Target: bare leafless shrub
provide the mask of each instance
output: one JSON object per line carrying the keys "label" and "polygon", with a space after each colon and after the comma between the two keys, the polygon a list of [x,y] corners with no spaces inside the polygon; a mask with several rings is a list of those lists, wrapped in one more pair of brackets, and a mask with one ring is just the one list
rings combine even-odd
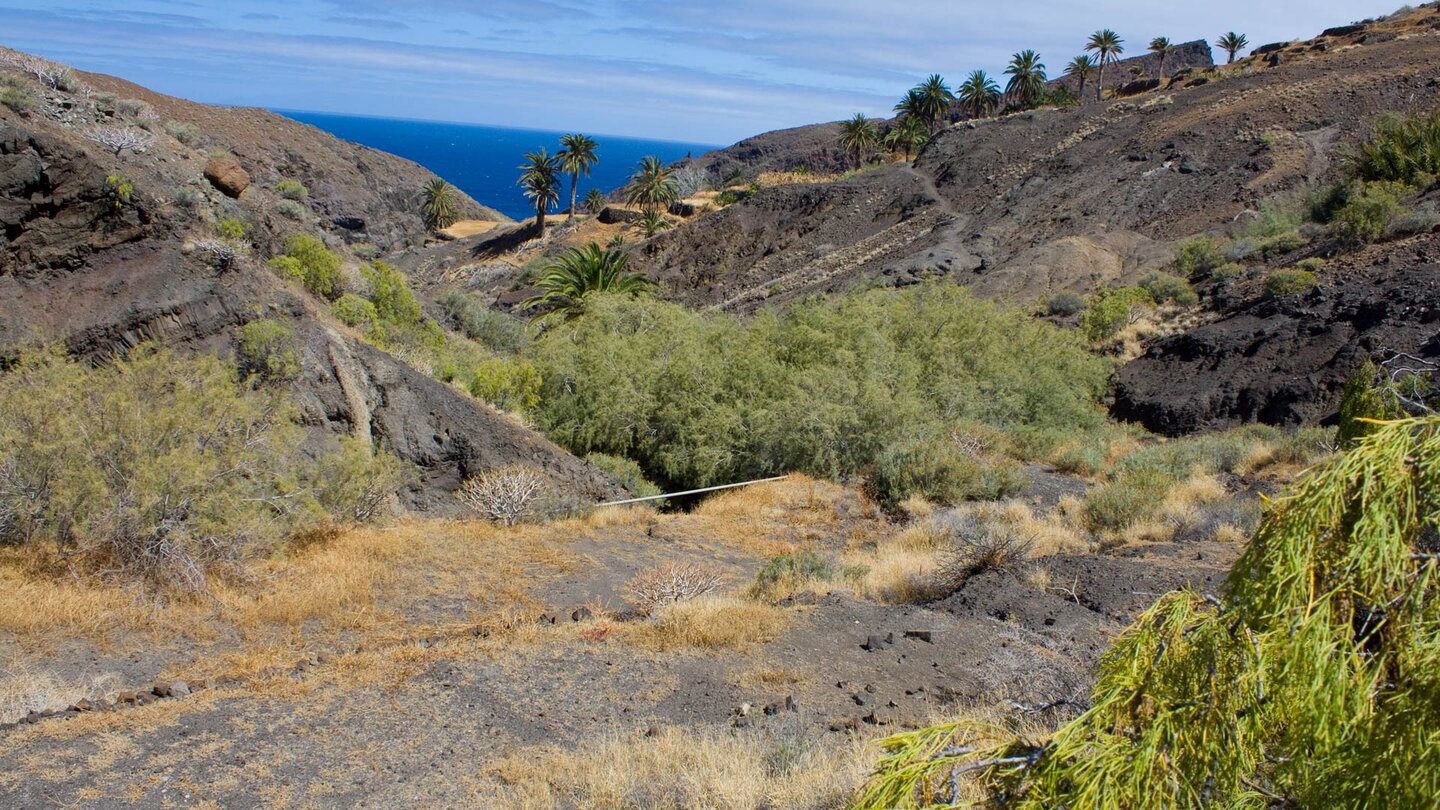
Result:
{"label": "bare leafless shrub", "polygon": [[640,573],[625,584],[625,593],[640,614],[649,615],[662,607],[694,599],[716,591],[724,582],[719,572],[701,563],[673,561]]}
{"label": "bare leafless shrub", "polygon": [[31,55],[15,52],[6,55],[5,63],[33,76],[43,85],[52,89],[69,92],[74,90],[76,86],[73,71],[67,66]]}
{"label": "bare leafless shrub", "polygon": [[468,507],[489,520],[503,526],[512,526],[534,516],[537,504],[545,491],[545,480],[540,473],[530,468],[519,466],[512,466],[489,471],[467,479],[457,492],[457,497]]}
{"label": "bare leafless shrub", "polygon": [[249,253],[248,246],[233,239],[219,238],[206,238],[194,242],[194,248],[207,257],[211,264],[221,270],[228,270],[241,258]]}
{"label": "bare leafless shrub", "polygon": [[134,127],[113,125],[97,125],[86,132],[89,139],[104,146],[118,156],[127,149],[136,154],[145,152],[154,140],[152,134]]}
{"label": "bare leafless shrub", "polygon": [[704,189],[708,181],[707,173],[699,167],[693,164],[689,164],[676,170],[672,174],[672,179],[676,185],[677,198],[684,199],[691,197]]}
{"label": "bare leafless shrub", "polygon": [[959,589],[969,578],[991,570],[1012,570],[1030,556],[1034,543],[1033,539],[1020,528],[973,512],[955,514],[948,520],[949,538],[941,554],[937,572],[938,583],[950,590]]}

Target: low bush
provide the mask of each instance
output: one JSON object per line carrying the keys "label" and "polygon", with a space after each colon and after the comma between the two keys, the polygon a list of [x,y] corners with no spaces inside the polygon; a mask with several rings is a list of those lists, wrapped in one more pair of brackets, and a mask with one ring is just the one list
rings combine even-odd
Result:
{"label": "low bush", "polygon": [[281,180],[275,184],[274,189],[279,196],[286,200],[297,202],[302,202],[307,199],[309,195],[308,188],[302,183],[293,179],[286,178]]}
{"label": "low bush", "polygon": [[413,326],[422,320],[421,306],[408,286],[408,280],[400,270],[384,262],[374,261],[362,268],[361,273],[369,288],[368,298],[375,306],[381,322],[401,326]]}
{"label": "low bush", "polygon": [[640,615],[649,616],[661,608],[698,598],[717,591],[724,583],[722,575],[712,567],[701,563],[673,561],[639,573],[625,584],[624,591],[627,597]]}
{"label": "low bush", "polygon": [[991,570],[1012,570],[1029,558],[1034,545],[1033,539],[1025,535],[1019,528],[1001,521],[987,520],[971,512],[955,516],[950,526],[950,535],[942,550],[937,575],[941,587],[948,592],[959,589],[972,577]]}
{"label": "low bush", "polygon": [[7,77],[0,81],[0,103],[16,112],[24,112],[34,107],[34,99],[25,86]]}
{"label": "low bush", "polygon": [[379,316],[374,304],[367,299],[353,293],[346,293],[341,296],[331,305],[330,310],[332,316],[349,326],[356,328],[368,334],[376,328],[379,322]]}
{"label": "low bush", "polygon": [[535,469],[517,465],[488,471],[464,480],[456,494],[463,504],[484,518],[499,525],[509,527],[535,517],[547,489],[545,478]]}
{"label": "low bush", "polygon": [[1240,263],[1228,262],[1215,268],[1211,273],[1211,278],[1216,281],[1221,282],[1229,281],[1241,277],[1246,271],[1246,267]]}
{"label": "low bush", "polygon": [[197,126],[172,120],[164,123],[164,131],[180,143],[190,146],[198,145],[201,139],[201,132]]}
{"label": "low bush", "polygon": [[[366,492],[387,491],[398,479],[399,463],[348,448],[315,461],[300,451],[301,428],[292,420],[293,411],[275,389],[252,389],[240,383],[234,368],[209,355],[188,359],[144,345],[114,364],[96,367],[53,352],[26,353],[0,377],[0,543],[54,545],[75,565],[142,578],[158,586],[196,590],[205,588],[212,575],[257,554],[263,554],[293,532],[363,511],[347,498]],[[342,470],[349,485],[331,490]]]}
{"label": "low bush", "polygon": [[177,205],[183,208],[192,209],[204,203],[206,197],[198,189],[188,186],[176,186],[174,190],[174,200]]}
{"label": "low bush", "polygon": [[294,330],[284,322],[268,319],[259,319],[246,324],[243,328],[238,350],[240,373],[245,377],[253,376],[263,382],[276,382],[289,380],[299,376],[301,369],[299,342]]}
{"label": "low bush", "polygon": [[1349,200],[1353,190],[1353,184],[1347,181],[1336,181],[1307,193],[1305,201],[1309,220],[1323,225],[1330,223],[1338,211],[1342,209]]}
{"label": "low bush", "polygon": [[1403,415],[1403,409],[1376,383],[1380,376],[1380,369],[1367,358],[1346,382],[1338,410],[1339,420],[1335,440],[1340,449],[1351,449],[1377,428],[1377,422],[1397,418]]}
{"label": "low bush", "polygon": [[1114,288],[1096,292],[1092,295],[1082,316],[1081,329],[1086,338],[1096,344],[1110,339],[1135,321],[1137,309],[1153,304],[1153,300],[1145,290],[1138,288]]}
{"label": "low bush", "polygon": [[227,215],[216,220],[212,227],[213,234],[219,238],[239,241],[247,239],[252,228],[251,224],[240,218]]}
{"label": "low bush", "polygon": [[761,593],[774,593],[784,589],[793,590],[808,582],[828,580],[835,576],[835,571],[831,564],[824,558],[812,551],[803,550],[773,557],[769,560],[757,575],[756,586]]}
{"label": "low bush", "polygon": [[1418,234],[1435,232],[1440,229],[1440,213],[1433,203],[1426,202],[1420,207],[1401,213],[1393,219],[1389,225],[1386,233],[1387,237],[1403,237]]}
{"label": "low bush", "polygon": [[306,219],[310,212],[306,206],[299,202],[288,199],[282,199],[276,203],[274,210],[282,216],[293,221],[302,221]]}
{"label": "low bush", "polygon": [[1185,307],[1191,307],[1198,303],[1198,296],[1187,281],[1181,277],[1157,272],[1153,272],[1146,275],[1140,282],[1139,286],[1157,303],[1171,303]]}
{"label": "low bush", "polygon": [[1370,140],[1361,144],[1348,156],[1347,163],[1351,174],[1366,182],[1400,183],[1413,187],[1429,186],[1440,173],[1440,110],[1406,118],[1390,115],[1380,118],[1375,136]]}
{"label": "low bush", "polygon": [[[662,490],[644,477],[643,471],[637,463],[630,459],[602,453],[592,453],[585,456],[584,460],[612,476],[636,498],[652,497],[663,494]],[[664,501],[651,502],[658,506],[663,505]]]}
{"label": "low bush", "polygon": [[479,363],[475,369],[467,387],[471,394],[503,410],[524,414],[534,411],[541,402],[542,376],[530,362],[521,358],[489,358]]}
{"label": "low bush", "polygon": [[1063,291],[1055,294],[1049,298],[1046,304],[1046,311],[1050,316],[1065,317],[1077,314],[1084,309],[1085,303],[1084,298],[1075,292]]}
{"label": "low bush", "polygon": [[1266,278],[1264,289],[1267,294],[1274,297],[1281,297],[1306,292],[1317,286],[1319,282],[1317,276],[1310,271],[1295,269],[1283,269],[1272,271]]}
{"label": "low bush", "polygon": [[1171,265],[1179,276],[1193,280],[1200,280],[1208,277],[1213,270],[1226,262],[1225,254],[1214,240],[1207,236],[1200,236],[1183,243]]}
{"label": "low bush", "polygon": [[340,257],[329,250],[319,238],[308,234],[293,234],[285,238],[283,255],[270,259],[269,265],[280,276],[299,283],[312,294],[330,301],[336,301],[343,292],[343,280]]}
{"label": "low bush", "polygon": [[530,327],[525,323],[509,315],[492,309],[476,296],[452,291],[438,302],[446,314],[450,325],[469,338],[478,341],[495,351],[510,354],[518,353],[528,347],[530,340]]}
{"label": "low bush", "polygon": [[1366,184],[1350,196],[1346,203],[1335,214],[1331,223],[1331,228],[1339,238],[1348,243],[1355,245],[1377,241],[1383,236],[1394,220],[1405,211],[1399,199],[1407,193],[1407,189],[1399,184],[1378,182]]}

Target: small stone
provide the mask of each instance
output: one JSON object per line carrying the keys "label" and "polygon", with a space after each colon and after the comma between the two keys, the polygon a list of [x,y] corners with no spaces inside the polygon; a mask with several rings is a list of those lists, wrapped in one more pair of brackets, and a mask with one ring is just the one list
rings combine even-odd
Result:
{"label": "small stone", "polygon": [[137,698],[137,692],[129,690],[125,690],[118,693],[116,700],[117,703],[134,703]]}
{"label": "small stone", "polygon": [[769,716],[773,716],[779,713],[782,705],[777,702],[773,702],[765,705],[762,710],[764,715]]}
{"label": "small stone", "polygon": [[572,621],[577,622],[588,620],[593,618],[593,612],[590,608],[582,606],[573,611],[571,615]]}
{"label": "small stone", "polygon": [[794,700],[793,695],[787,695],[783,703],[785,709],[791,713],[798,712],[798,703]]}
{"label": "small stone", "polygon": [[95,710],[95,706],[93,702],[88,699],[82,699],[68,708],[77,712],[87,712]]}
{"label": "small stone", "polygon": [[542,613],[537,618],[537,622],[543,624],[555,624],[557,619],[556,615],[549,613]]}
{"label": "small stone", "polygon": [[926,630],[913,630],[904,632],[904,637],[928,643],[933,643],[933,632]]}
{"label": "small stone", "polygon": [[887,638],[877,635],[868,635],[865,642],[861,646],[862,649],[873,652],[882,649],[887,643]]}

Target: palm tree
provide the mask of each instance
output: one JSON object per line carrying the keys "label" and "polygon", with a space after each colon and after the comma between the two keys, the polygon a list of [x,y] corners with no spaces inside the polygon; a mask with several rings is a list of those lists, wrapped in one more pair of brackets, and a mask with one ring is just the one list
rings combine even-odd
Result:
{"label": "palm tree", "polygon": [[926,104],[923,92],[917,87],[909,90],[903,98],[894,106],[893,111],[904,117],[911,117],[924,120]]}
{"label": "palm tree", "polygon": [[974,117],[985,117],[998,106],[1000,97],[1000,86],[983,70],[974,70],[959,88],[959,100],[967,111]]}
{"label": "palm tree", "polygon": [[638,223],[647,238],[653,237],[658,232],[672,227],[672,224],[662,215],[657,211],[648,211],[642,217]]}
{"label": "palm tree", "polygon": [[1227,65],[1233,63],[1237,53],[1248,45],[1248,39],[1244,34],[1240,34],[1232,31],[1221,36],[1216,42],[1217,46],[1226,51],[1228,55]]}
{"label": "palm tree", "polygon": [[1035,51],[1027,49],[1015,54],[1005,73],[1011,76],[1005,91],[1020,107],[1028,107],[1038,100],[1043,93],[1046,81],[1045,65],[1039,61],[1039,56]]}
{"label": "palm tree", "polygon": [[1148,50],[1157,55],[1159,60],[1158,77],[1163,85],[1165,75],[1164,70],[1165,64],[1167,57],[1175,51],[1175,48],[1169,39],[1165,37],[1156,37],[1149,43]]}
{"label": "palm tree", "polygon": [[891,126],[885,137],[885,145],[892,150],[903,150],[905,162],[909,162],[911,153],[919,149],[929,138],[929,129],[921,118],[911,115],[906,115]]}
{"label": "palm tree", "polygon": [[1096,70],[1096,63],[1087,55],[1081,55],[1074,58],[1066,67],[1065,74],[1078,77],[1078,91],[1077,96],[1083,103],[1085,85],[1088,79]]}
{"label": "palm tree", "polygon": [[862,113],[857,113],[855,116],[841,124],[840,145],[845,152],[856,160],[857,166],[863,166],[865,160],[874,150],[878,144],[879,137],[874,123]]}
{"label": "palm tree", "polygon": [[522,189],[525,195],[536,206],[536,224],[537,238],[543,238],[546,225],[546,216],[550,207],[558,203],[560,194],[560,157],[549,155],[546,149],[542,148],[537,151],[525,154],[525,162],[518,167],[522,173],[517,183]]}
{"label": "palm tree", "polygon": [[921,108],[922,118],[929,126],[932,133],[940,122],[947,117],[951,103],[956,99],[940,74],[932,74],[914,89],[918,91],[921,99]]}
{"label": "palm tree", "polygon": [[596,152],[598,144],[586,135],[576,133],[563,135],[560,139],[562,149],[558,154],[561,169],[570,176],[570,195],[569,218],[573,220],[576,213],[576,200],[578,181],[581,173],[588,177],[592,167],[599,161]]}
{"label": "palm tree", "polygon": [[459,214],[454,187],[441,178],[434,178],[423,191],[423,201],[421,209],[422,218],[427,229],[437,230],[449,227],[459,219]]}
{"label": "palm tree", "polygon": [[603,292],[633,295],[638,295],[649,290],[651,282],[640,274],[627,273],[628,255],[617,248],[603,248],[592,242],[581,248],[571,248],[545,269],[537,284],[542,293],[524,302],[527,307],[543,307],[547,309],[536,318],[559,314],[569,320],[584,312],[584,299],[590,294]]}
{"label": "palm tree", "polygon": [[1106,65],[1118,61],[1119,55],[1123,53],[1123,41],[1116,32],[1110,29],[1103,29],[1092,34],[1085,48],[1087,52],[1096,52],[1097,84],[1097,100],[1103,99],[1104,83],[1104,70]]}
{"label": "palm tree", "polygon": [[625,190],[625,197],[628,204],[637,205],[648,214],[677,199],[678,189],[669,169],[656,157],[648,156],[643,158]]}
{"label": "palm tree", "polygon": [[587,194],[584,201],[585,206],[588,212],[593,215],[597,215],[607,206],[609,201],[605,194],[597,188],[592,188]]}

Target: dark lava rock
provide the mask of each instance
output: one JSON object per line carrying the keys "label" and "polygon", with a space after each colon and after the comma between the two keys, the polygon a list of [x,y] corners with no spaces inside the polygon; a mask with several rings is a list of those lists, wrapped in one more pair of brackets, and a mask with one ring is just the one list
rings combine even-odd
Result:
{"label": "dark lava rock", "polygon": [[643,214],[638,211],[624,209],[612,206],[606,206],[597,217],[598,221],[605,224],[617,224],[637,222],[642,218]]}
{"label": "dark lava rock", "polygon": [[353,216],[340,216],[331,219],[331,221],[334,226],[343,230],[354,232],[364,231],[366,228],[366,222],[364,218]]}
{"label": "dark lava rock", "polygon": [[1253,51],[1251,55],[1260,56],[1283,50],[1289,46],[1290,42],[1280,42],[1278,43],[1272,43],[1261,46]]}
{"label": "dark lava rock", "polygon": [[1364,24],[1354,24],[1334,27],[1326,29],[1320,33],[1320,37],[1339,37],[1348,36],[1360,33],[1364,31],[1366,27]]}
{"label": "dark lava rock", "polygon": [[694,216],[699,212],[694,204],[681,201],[676,201],[669,204],[668,211],[671,215],[688,218]]}

